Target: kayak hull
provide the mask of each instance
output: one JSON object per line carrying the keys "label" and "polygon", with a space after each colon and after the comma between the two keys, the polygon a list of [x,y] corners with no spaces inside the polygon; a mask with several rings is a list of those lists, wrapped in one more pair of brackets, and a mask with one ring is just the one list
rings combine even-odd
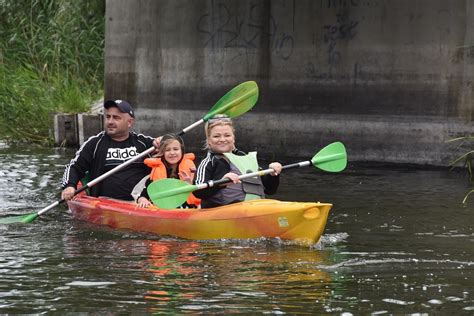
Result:
{"label": "kayak hull", "polygon": [[299,244],[310,245],[318,242],[324,230],[332,204],[326,203],[302,202],[286,202],[267,199],[247,201],[209,209],[181,209],[165,210],[154,207],[148,208],[141,208],[132,202],[86,196],[79,196],[68,202],[69,208],[72,212],[74,218],[85,221],[114,228],[146,232],[195,240],[230,239],[278,238],[294,241]]}

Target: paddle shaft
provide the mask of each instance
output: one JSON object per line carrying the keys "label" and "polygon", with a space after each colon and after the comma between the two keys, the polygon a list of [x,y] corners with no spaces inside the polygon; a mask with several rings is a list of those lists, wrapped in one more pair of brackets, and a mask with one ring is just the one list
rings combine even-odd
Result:
{"label": "paddle shaft", "polygon": [[[74,196],[90,188],[108,177],[113,174],[121,170],[136,161],[152,153],[156,149],[153,147],[151,147],[146,150],[138,155],[112,169],[87,183],[87,185],[81,187],[74,192]],[[51,204],[37,212],[38,216],[63,203],[66,199],[62,199]],[[196,122],[185,128],[176,135],[181,136],[188,131],[201,124],[205,121],[202,119]]]}
{"label": "paddle shaft", "polygon": [[[198,189],[203,189],[226,183],[232,182],[232,180],[228,178],[224,178],[219,180],[214,181],[212,180],[208,182],[198,185],[197,184]],[[259,176],[263,176],[270,173],[274,172],[274,169],[270,168],[268,169],[267,169],[241,175],[237,178],[242,179],[244,179]],[[311,161],[307,160],[309,161],[304,161],[287,165],[282,166],[282,171],[285,170],[299,167],[303,167],[311,165]]]}
{"label": "paddle shaft", "polygon": [[[321,157],[317,157],[317,155],[311,160],[304,161],[290,164],[282,166],[282,171],[285,170],[294,168],[303,167],[320,164],[326,162],[331,161],[345,157],[346,153],[337,153],[333,154],[324,155]],[[232,180],[228,178],[224,178],[222,179],[213,181],[213,180],[195,186],[195,190],[203,189],[226,183],[232,182]],[[274,172],[272,168],[267,169],[241,175],[237,178],[242,179],[249,178],[257,176],[262,176]]]}
{"label": "paddle shaft", "polygon": [[[325,155],[321,157],[317,157],[317,155],[311,160],[304,161],[290,164],[282,166],[282,171],[285,170],[294,168],[320,164],[326,162],[331,161],[345,157],[345,153],[337,153]],[[222,184],[228,183],[232,181],[228,178],[223,178],[223,179],[212,181],[198,185],[196,185],[198,189],[203,189],[211,187]],[[242,179],[249,178],[257,176],[262,176],[274,172],[273,168],[269,168],[269,169],[257,171],[252,173],[248,173],[240,176],[237,178]]]}
{"label": "paddle shaft", "polygon": [[[181,136],[190,130],[209,120],[211,118],[217,114],[225,114],[230,117],[236,117],[241,115],[252,109],[256,102],[258,97],[258,85],[253,81],[247,81],[235,87],[221,98],[204,117],[177,133],[177,135]],[[156,149],[152,147],[132,158],[124,163],[117,166],[106,173],[92,180],[84,186],[74,191],[73,196],[75,196],[93,186],[113,174],[121,170],[136,161],[152,153]],[[66,201],[62,199],[51,204],[37,212],[24,216],[18,216],[9,218],[8,221],[0,219],[0,223],[8,223],[21,222],[28,223],[40,215]]]}
{"label": "paddle shaft", "polygon": [[[211,180],[205,183],[194,185],[188,185],[167,190],[167,191],[160,194],[159,198],[163,198],[185,193],[188,193],[197,190],[209,188],[218,185],[232,182],[232,180],[228,178],[224,178],[219,180]],[[237,178],[244,179],[258,176],[262,176],[274,172],[272,168],[267,169],[241,175]],[[310,165],[312,161],[302,161],[304,162],[295,163],[283,166],[282,165],[282,170],[284,170],[298,167],[302,167]]]}
{"label": "paddle shaft", "polygon": [[[249,90],[245,93],[222,106],[215,107],[208,113],[204,117],[192,124],[178,132],[177,135],[180,136],[184,135],[185,133],[207,121],[215,115],[220,113],[224,113],[229,110],[238,105],[257,93],[258,93],[258,89],[255,83],[255,88]],[[138,155],[112,169],[100,176],[92,180],[86,185],[78,189],[74,192],[74,196],[100,182],[111,175],[121,170],[137,160],[142,158],[156,150],[153,146]],[[40,215],[66,201],[63,199],[55,202],[37,212],[37,215]]]}
{"label": "paddle shaft", "polygon": [[[171,209],[185,202],[191,192],[198,190],[204,189],[218,185],[233,182],[228,178],[224,178],[219,180],[213,180],[197,185],[192,185],[177,179],[163,179],[153,182],[148,186],[147,191],[154,204],[165,209]],[[282,166],[282,170],[312,165],[324,171],[333,172],[338,172],[343,170],[347,164],[347,154],[344,145],[340,142],[335,142],[326,146],[322,149],[314,156],[309,160],[303,161]],[[272,167],[268,169],[249,173],[238,176],[238,179],[242,179],[266,175],[275,171]]]}

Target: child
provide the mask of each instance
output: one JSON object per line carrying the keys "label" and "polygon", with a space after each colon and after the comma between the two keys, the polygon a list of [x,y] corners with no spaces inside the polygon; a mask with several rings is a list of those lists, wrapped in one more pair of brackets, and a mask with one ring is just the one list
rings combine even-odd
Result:
{"label": "child", "polygon": [[[195,157],[193,153],[184,154],[184,145],[183,140],[178,135],[168,134],[162,137],[158,151],[158,158],[148,158],[143,162],[152,169],[150,176],[146,183],[146,185],[137,201],[139,207],[149,207],[151,204],[146,188],[153,181],[166,178],[175,178],[192,184],[196,168],[193,161]],[[197,208],[201,201],[191,194],[188,199],[180,208]]]}

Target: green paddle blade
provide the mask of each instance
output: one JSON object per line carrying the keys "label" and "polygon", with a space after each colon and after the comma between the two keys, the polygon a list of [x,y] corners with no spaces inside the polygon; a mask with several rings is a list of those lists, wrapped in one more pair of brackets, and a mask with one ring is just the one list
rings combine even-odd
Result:
{"label": "green paddle blade", "polygon": [[254,106],[258,99],[259,91],[257,84],[253,81],[249,81],[242,83],[235,87],[223,96],[210,110],[203,118],[204,121],[207,121],[211,118],[218,114],[225,114],[230,117],[236,117],[241,115],[247,112]]}
{"label": "green paddle blade", "polygon": [[347,164],[347,155],[345,147],[341,142],[335,142],[328,145],[318,152],[311,160],[313,166],[317,167],[325,171],[332,172],[338,172],[344,170]]}
{"label": "green paddle blade", "polygon": [[14,216],[2,218],[0,218],[0,224],[22,223],[29,223],[31,222],[38,217],[38,214],[37,213],[33,213],[33,214],[22,215],[18,216]]}
{"label": "green paddle blade", "polygon": [[172,209],[177,207],[184,203],[188,199],[189,193],[197,189],[197,185],[191,185],[183,181],[176,179],[169,178],[167,179],[161,179],[153,182],[148,186],[147,191],[150,198],[155,205],[163,209]]}

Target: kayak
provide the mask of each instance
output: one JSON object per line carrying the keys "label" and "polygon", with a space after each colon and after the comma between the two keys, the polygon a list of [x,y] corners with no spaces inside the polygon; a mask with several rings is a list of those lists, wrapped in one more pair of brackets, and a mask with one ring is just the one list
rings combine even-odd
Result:
{"label": "kayak", "polygon": [[194,240],[235,239],[276,238],[293,241],[298,244],[309,245],[317,243],[323,233],[332,204],[315,202],[289,202],[267,199],[253,200],[207,209],[174,209],[170,210],[160,209],[154,206],[147,208],[139,208],[136,203],[100,197],[93,197],[80,195],[69,201],[68,205],[74,218],[85,221],[114,228],[153,233],[165,236],[171,236]]}

